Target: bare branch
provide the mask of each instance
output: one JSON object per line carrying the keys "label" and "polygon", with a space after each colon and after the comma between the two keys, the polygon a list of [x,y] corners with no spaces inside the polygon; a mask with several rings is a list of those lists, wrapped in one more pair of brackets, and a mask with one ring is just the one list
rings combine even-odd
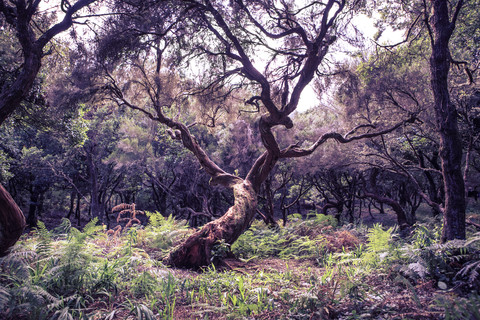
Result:
{"label": "bare branch", "polygon": [[79,0],[73,5],[68,8],[64,17],[62,21],[56,24],[46,31],[37,41],[37,47],[43,48],[53,37],[66,30],[72,25],[73,21],[73,15],[80,10],[96,1],[97,0]]}
{"label": "bare branch", "polygon": [[464,3],[464,0],[459,0],[455,8],[455,11],[452,17],[449,27],[452,33],[455,28],[455,25],[459,15],[461,9]]}
{"label": "bare branch", "polygon": [[391,132],[408,123],[413,123],[416,119],[416,114],[412,114],[409,118],[396,124],[393,126],[386,129],[374,132],[366,133],[355,136],[349,137],[346,136],[352,131],[350,131],[347,135],[343,136],[339,133],[335,132],[331,132],[323,134],[311,147],[304,149],[297,146],[299,145],[292,145],[280,151],[280,158],[288,158],[301,157],[309,155],[313,153],[319,146],[332,139],[342,144],[347,143],[358,140],[380,136]]}

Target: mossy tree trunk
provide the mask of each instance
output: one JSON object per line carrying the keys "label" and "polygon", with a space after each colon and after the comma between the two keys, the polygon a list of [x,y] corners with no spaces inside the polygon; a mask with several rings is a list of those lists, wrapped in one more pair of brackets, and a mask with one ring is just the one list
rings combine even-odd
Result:
{"label": "mossy tree trunk", "polygon": [[220,218],[208,223],[192,235],[177,249],[172,252],[167,260],[169,264],[176,267],[197,268],[209,265],[213,261],[212,248],[221,241],[230,245],[234,243],[238,238],[249,226],[256,213],[257,197],[257,193],[248,181],[244,181],[233,186],[235,201],[234,205]]}

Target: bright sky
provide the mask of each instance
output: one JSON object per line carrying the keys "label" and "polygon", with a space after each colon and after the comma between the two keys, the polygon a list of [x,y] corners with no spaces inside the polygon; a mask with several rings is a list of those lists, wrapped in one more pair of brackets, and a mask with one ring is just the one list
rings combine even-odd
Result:
{"label": "bright sky", "polygon": [[[373,40],[374,36],[378,30],[374,25],[374,20],[362,14],[357,16],[353,20],[353,24],[363,33],[365,38],[367,42],[366,47],[370,49],[373,54],[375,48],[375,44]],[[299,104],[297,111],[301,112],[307,110],[316,106],[320,103],[320,101],[312,86],[310,85],[303,91]],[[385,44],[394,44],[399,42],[403,40],[404,35],[403,31],[394,31],[390,28],[387,28],[382,34],[382,35],[378,41],[378,43]],[[337,58],[342,55],[336,53]],[[348,57],[345,53],[345,59],[348,59]]]}
{"label": "bright sky", "polygon": [[[377,30],[374,25],[374,20],[364,15],[358,15],[353,19],[353,23],[364,35],[367,42],[367,47],[371,48],[372,52],[375,48],[373,38]],[[298,108],[298,111],[302,112],[318,105],[320,101],[311,85],[306,87],[303,93],[302,93]],[[403,32],[390,30],[387,29],[379,40],[380,43],[387,43],[391,44],[399,42],[403,39]],[[47,0],[40,4],[40,12],[52,12],[59,9],[57,1],[52,2]],[[335,53],[335,59],[349,59],[347,54],[342,58],[342,53]],[[59,20],[63,18],[63,13],[59,13]],[[68,35],[63,34],[61,37],[69,38]],[[202,69],[197,67],[196,70],[198,72]],[[259,71],[264,69],[259,65]],[[256,61],[257,63],[262,64],[260,61]],[[352,50],[356,50],[353,47]],[[348,49],[344,50],[348,52]]]}

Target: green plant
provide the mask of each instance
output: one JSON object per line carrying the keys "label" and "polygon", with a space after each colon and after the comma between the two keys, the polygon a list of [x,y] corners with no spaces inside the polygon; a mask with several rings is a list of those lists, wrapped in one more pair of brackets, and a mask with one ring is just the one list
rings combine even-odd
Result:
{"label": "green plant", "polygon": [[154,294],[158,287],[157,279],[151,273],[147,271],[143,271],[141,274],[134,278],[132,282],[131,291],[134,296],[139,297],[143,297]]}
{"label": "green plant", "polygon": [[322,226],[327,225],[332,221],[328,218],[319,217],[309,220],[301,220],[301,216],[291,215],[289,217],[291,223],[286,227],[270,228],[260,221],[254,221],[251,226],[232,246],[232,250],[234,254],[244,259],[248,259],[270,257],[279,257],[283,259],[308,259],[312,258],[316,259],[325,253],[325,238],[318,233]]}
{"label": "green plant", "polygon": [[212,248],[211,253],[211,257],[210,259],[213,264],[215,264],[227,257],[228,253],[231,251],[230,246],[230,244],[226,243],[224,239],[221,240],[216,242]]}
{"label": "green plant", "polygon": [[463,262],[462,268],[458,272],[455,277],[457,279],[465,279],[466,284],[470,287],[477,289],[477,293],[480,285],[480,252],[479,248],[480,240],[480,233],[476,233],[465,242],[465,247],[461,252],[461,254],[455,257],[457,261]]}
{"label": "green plant", "polygon": [[143,304],[138,304],[133,307],[131,311],[136,317],[137,320],[155,320],[156,318],[152,310],[145,305]]}
{"label": "green plant", "polygon": [[174,312],[176,301],[176,297],[175,295],[177,282],[174,276],[169,272],[166,278],[163,278],[160,284],[160,291],[161,299],[163,303],[164,307],[162,314],[163,319],[167,319],[169,320],[174,319],[173,314],[174,316]]}
{"label": "green plant", "polygon": [[47,230],[45,225],[42,221],[38,221],[37,226],[35,230],[35,234],[38,238],[38,242],[36,248],[36,252],[40,257],[44,257],[49,256],[52,250],[52,245],[53,241],[51,233]]}
{"label": "green plant", "polygon": [[480,320],[480,297],[476,293],[465,298],[457,298],[453,300],[448,298],[449,297],[441,296],[436,299],[436,304],[444,309],[444,320],[470,319],[475,320]]}
{"label": "green plant", "polygon": [[383,260],[387,257],[389,249],[391,249],[390,244],[392,237],[393,228],[391,228],[384,230],[381,225],[376,224],[368,230],[367,235],[366,253],[362,255],[362,260],[365,265],[370,266],[376,266]]}
{"label": "green plant", "polygon": [[435,226],[423,224],[416,223],[414,227],[414,231],[411,237],[411,242],[413,247],[417,249],[428,247],[434,244],[439,242],[441,229]]}
{"label": "green plant", "polygon": [[390,240],[391,242],[393,228],[391,228],[384,230],[380,224],[376,224],[368,230],[367,237],[368,241],[367,244],[367,252],[378,253],[388,251],[390,247],[389,246]]}

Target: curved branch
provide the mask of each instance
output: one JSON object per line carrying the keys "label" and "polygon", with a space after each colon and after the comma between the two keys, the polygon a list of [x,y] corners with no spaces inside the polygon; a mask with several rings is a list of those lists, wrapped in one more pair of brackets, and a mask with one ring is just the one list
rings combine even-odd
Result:
{"label": "curved branch", "polygon": [[240,0],[236,2],[239,4],[240,8],[244,10],[247,14],[251,22],[264,34],[270,38],[275,39],[280,39],[289,35],[294,34],[298,34],[306,45],[310,44],[310,42],[304,29],[299,26],[298,27],[289,29],[277,34],[270,32],[263,27],[253,16],[246,6],[244,4],[242,0]]}
{"label": "curved branch", "polygon": [[298,145],[292,145],[280,151],[280,158],[290,158],[301,157],[309,155],[313,153],[319,146],[332,139],[338,142],[343,144],[358,140],[380,136],[391,132],[408,123],[413,123],[416,118],[416,114],[412,114],[410,118],[398,123],[395,125],[386,129],[379,131],[362,134],[350,137],[346,137],[351,133],[351,131],[343,137],[340,133],[335,132],[331,132],[323,134],[313,145],[306,149],[298,147]]}
{"label": "curved branch", "polygon": [[453,31],[455,29],[455,25],[459,15],[460,11],[463,6],[464,2],[464,0],[459,0],[455,9],[455,11],[452,17],[452,22],[451,20],[449,28]]}
{"label": "curved branch", "polygon": [[173,139],[181,140],[184,147],[193,153],[205,171],[212,177],[210,181],[210,185],[220,185],[231,188],[235,185],[244,182],[241,178],[226,172],[222,169],[209,157],[190,132],[187,126],[179,122],[173,120],[163,115],[160,106],[156,106],[157,113],[156,117],[151,113],[143,108],[130,103],[121,97],[117,103],[128,107],[134,110],[137,110],[143,113],[152,120],[157,121],[169,127],[174,131],[169,131],[169,133]]}
{"label": "curved branch", "polygon": [[98,0],[79,0],[73,5],[69,7],[62,21],[56,24],[46,31],[37,41],[38,47],[43,48],[53,37],[66,30],[73,24],[73,15],[80,10]]}

